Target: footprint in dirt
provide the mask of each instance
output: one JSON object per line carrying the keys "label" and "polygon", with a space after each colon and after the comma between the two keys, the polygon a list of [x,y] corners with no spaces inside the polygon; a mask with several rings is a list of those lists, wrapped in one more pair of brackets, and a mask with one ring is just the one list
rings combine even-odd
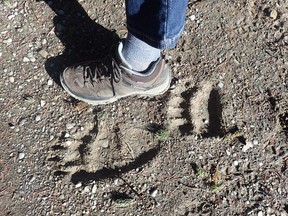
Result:
{"label": "footprint in dirt", "polygon": [[145,129],[136,127],[127,123],[121,123],[117,124],[107,121],[96,121],[89,124],[81,131],[66,139],[62,137],[50,144],[49,150],[50,154],[48,161],[53,162],[56,168],[54,176],[67,177],[75,184],[80,183],[78,182],[85,183],[91,180],[96,181],[102,180],[108,178],[113,178],[142,166],[152,160],[158,153],[161,148],[153,143],[153,134]]}
{"label": "footprint in dirt", "polygon": [[219,93],[217,89],[212,86],[214,85],[210,82],[204,82],[200,84],[200,88],[191,85],[191,84],[188,80],[187,82],[181,82],[186,84],[180,84],[174,89],[171,92],[169,101],[167,103],[167,118],[169,123],[168,128],[173,131],[177,130],[183,135],[200,134],[204,137],[211,137],[222,136],[223,132],[221,128],[222,114],[222,107]]}

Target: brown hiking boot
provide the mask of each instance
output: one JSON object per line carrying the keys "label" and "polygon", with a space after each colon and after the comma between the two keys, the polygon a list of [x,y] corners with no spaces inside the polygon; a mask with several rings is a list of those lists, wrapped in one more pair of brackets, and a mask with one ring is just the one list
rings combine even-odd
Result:
{"label": "brown hiking boot", "polygon": [[150,66],[146,73],[138,73],[133,71],[124,65],[124,64],[115,58],[120,59],[120,57],[116,58],[108,57],[102,61],[91,61],[82,63],[66,68],[60,77],[63,88],[71,95],[75,98],[94,105],[106,104],[111,103],[119,99],[124,97],[137,95],[142,96],[153,96],[160,95],[167,91],[170,85],[171,79],[171,73],[163,58],[161,58]]}

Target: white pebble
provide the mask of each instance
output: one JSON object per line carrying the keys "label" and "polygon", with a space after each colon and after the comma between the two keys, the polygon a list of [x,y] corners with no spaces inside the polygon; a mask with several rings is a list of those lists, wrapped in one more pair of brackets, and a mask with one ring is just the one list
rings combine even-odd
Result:
{"label": "white pebble", "polygon": [[49,54],[48,53],[48,52],[44,50],[40,50],[38,53],[44,58],[47,58]]}
{"label": "white pebble", "polygon": [[259,211],[257,215],[258,216],[263,216],[263,212],[261,211]]}
{"label": "white pebble", "polygon": [[67,131],[68,130],[72,129],[75,125],[75,123],[70,123],[66,124]]}
{"label": "white pebble", "polygon": [[96,193],[97,189],[97,186],[95,185],[94,184],[91,191],[93,194]]}
{"label": "white pebble", "polygon": [[84,187],[83,192],[85,193],[89,193],[90,191],[90,190],[89,186],[85,186],[87,187]]}
{"label": "white pebble", "polygon": [[14,77],[10,77],[9,80],[11,83],[14,83],[15,79]]}
{"label": "white pebble", "polygon": [[29,58],[25,57],[23,58],[23,62],[29,62],[30,61]]}
{"label": "white pebble", "polygon": [[36,60],[36,58],[35,57],[31,57],[28,59],[32,62],[35,62]]}
{"label": "white pebble", "polygon": [[52,86],[53,85],[53,81],[50,79],[49,79],[47,84],[49,85],[47,86]]}
{"label": "white pebble", "polygon": [[70,134],[69,133],[65,133],[65,136],[63,137],[68,138],[70,137]]}
{"label": "white pebble", "polygon": [[194,15],[192,15],[189,17],[191,21],[194,21],[196,18],[196,16]]}
{"label": "white pebble", "polygon": [[8,16],[8,20],[11,20],[16,16],[13,14]]}
{"label": "white pebble", "polygon": [[222,89],[224,86],[225,85],[221,82],[220,81],[217,85],[218,87]]}
{"label": "white pebble", "polygon": [[253,145],[252,142],[248,141],[247,142],[245,146],[243,146],[242,151],[245,152],[250,148],[254,146]]}
{"label": "white pebble", "polygon": [[38,114],[35,118],[35,122],[36,120],[37,122],[41,120],[41,116],[39,115]]}
{"label": "white pebble", "polygon": [[45,106],[46,102],[43,100],[40,101],[40,106],[43,107]]}
{"label": "white pebble", "polygon": [[82,183],[80,182],[76,184],[75,187],[76,188],[78,188],[82,186]]}
{"label": "white pebble", "polygon": [[25,155],[25,153],[19,153],[18,158],[20,160],[24,159]]}
{"label": "white pebble", "polygon": [[157,195],[158,191],[156,188],[155,190],[151,192],[151,195],[154,199]]}
{"label": "white pebble", "polygon": [[238,161],[234,161],[233,163],[236,167],[237,165],[238,167],[239,163]]}
{"label": "white pebble", "polygon": [[5,44],[10,45],[12,44],[12,38],[7,38],[9,39],[3,40],[4,45]]}
{"label": "white pebble", "polygon": [[259,143],[257,139],[254,139],[253,142],[254,145],[258,145]]}
{"label": "white pebble", "polygon": [[46,45],[47,44],[47,40],[45,39],[42,40],[42,45]]}

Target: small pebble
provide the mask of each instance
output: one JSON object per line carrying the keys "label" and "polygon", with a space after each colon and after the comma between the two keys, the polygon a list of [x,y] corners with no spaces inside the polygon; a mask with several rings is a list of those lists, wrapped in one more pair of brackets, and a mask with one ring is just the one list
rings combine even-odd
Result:
{"label": "small pebble", "polygon": [[21,118],[18,123],[20,125],[18,126],[23,126],[27,121],[27,119],[23,118]]}
{"label": "small pebble", "polygon": [[18,158],[18,160],[20,160],[24,159],[25,155],[25,153],[19,153]]}
{"label": "small pebble", "polygon": [[76,188],[80,188],[82,185],[82,183],[80,182],[76,184],[75,187]]}
{"label": "small pebble", "polygon": [[47,84],[49,85],[47,86],[52,86],[53,85],[53,81],[50,79],[49,79]]}
{"label": "small pebble", "polygon": [[224,86],[225,85],[221,82],[220,81],[217,85],[218,87],[222,89]]}
{"label": "small pebble", "polygon": [[38,52],[41,57],[46,58],[48,57],[49,53],[48,52],[44,50],[41,50]]}
{"label": "small pebble", "polygon": [[253,145],[252,142],[248,141],[247,141],[246,145],[243,146],[242,151],[245,152],[250,148],[254,146]]}
{"label": "small pebble", "polygon": [[97,186],[95,185],[94,184],[91,191],[93,194],[96,193],[97,189]]}
{"label": "small pebble", "polygon": [[253,140],[253,145],[258,145],[259,143],[260,142],[256,139]]}
{"label": "small pebble", "polygon": [[37,122],[41,120],[41,116],[39,115],[38,114],[35,118],[35,122],[36,120]]}
{"label": "small pebble", "polygon": [[41,45],[46,45],[47,44],[47,40],[45,39],[43,39],[41,43],[43,44]]}
{"label": "small pebble", "polygon": [[8,20],[11,20],[16,16],[13,14],[8,16]]}
{"label": "small pebble", "polygon": [[194,15],[192,15],[189,17],[191,21],[192,21],[196,20],[196,16]]}
{"label": "small pebble", "polygon": [[278,12],[276,10],[272,10],[270,14],[270,18],[273,18],[271,19],[276,20],[278,16]]}
{"label": "small pebble", "polygon": [[35,62],[36,60],[36,58],[35,57],[31,57],[28,59],[32,62]]}
{"label": "small pebble", "polygon": [[157,196],[158,192],[158,190],[156,189],[151,192],[151,196],[154,198]]}
{"label": "small pebble", "polygon": [[30,61],[29,58],[25,57],[23,58],[23,62],[29,62]]}
{"label": "small pebble", "polygon": [[67,123],[66,126],[67,130],[69,130],[73,128],[74,128],[75,124],[76,123]]}
{"label": "small pebble", "polygon": [[233,163],[236,167],[237,165],[238,167],[239,163],[238,161],[234,161]]}
{"label": "small pebble", "polygon": [[12,38],[7,38],[9,39],[3,40],[4,45],[5,44],[10,45],[12,44]]}
{"label": "small pebble", "polygon": [[9,77],[9,81],[12,83],[14,83],[15,79],[14,77]]}
{"label": "small pebble", "polygon": [[90,191],[90,190],[89,186],[85,186],[83,190],[84,193],[89,193]]}
{"label": "small pebble", "polygon": [[257,215],[258,216],[263,216],[263,212],[261,211],[259,211]]}
{"label": "small pebble", "polygon": [[69,133],[65,133],[64,137],[67,138],[71,137],[70,136],[70,134]]}
{"label": "small pebble", "polygon": [[43,107],[45,106],[46,102],[43,100],[40,101],[40,106]]}

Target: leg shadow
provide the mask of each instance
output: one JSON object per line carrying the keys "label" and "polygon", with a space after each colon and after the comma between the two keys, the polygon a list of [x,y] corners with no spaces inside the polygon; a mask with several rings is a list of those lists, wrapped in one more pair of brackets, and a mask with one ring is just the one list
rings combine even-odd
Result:
{"label": "leg shadow", "polygon": [[109,54],[119,39],[115,31],[111,31],[96,23],[92,20],[81,6],[76,0],[69,0],[55,1],[43,0],[56,14],[53,20],[55,28],[54,29],[56,36],[58,37],[65,47],[64,52],[58,56],[49,58],[45,64],[45,68],[50,77],[59,85],[61,86],[59,76],[60,74],[66,67],[82,61],[99,59]]}

